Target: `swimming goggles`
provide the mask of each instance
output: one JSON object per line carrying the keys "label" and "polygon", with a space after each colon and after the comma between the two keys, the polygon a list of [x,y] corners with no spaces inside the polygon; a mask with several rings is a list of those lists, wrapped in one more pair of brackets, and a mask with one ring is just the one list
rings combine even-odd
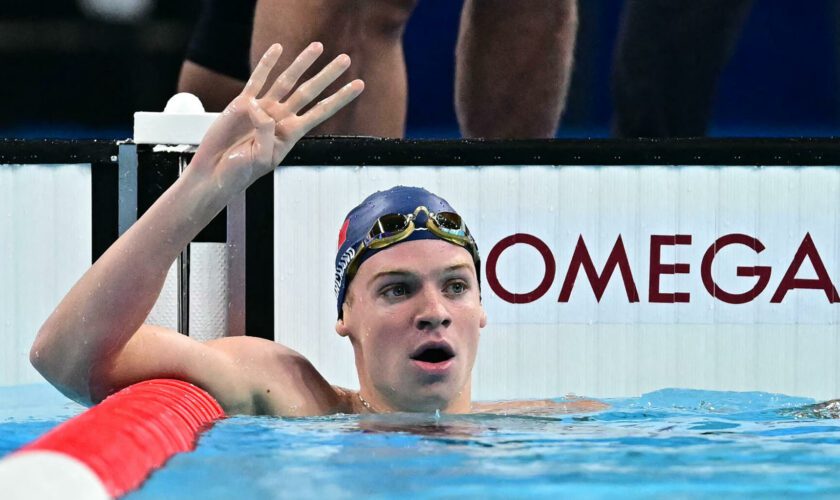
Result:
{"label": "swimming goggles", "polygon": [[[455,212],[442,212],[436,213],[430,212],[426,206],[419,206],[410,214],[400,214],[394,213],[381,216],[376,220],[363,241],[357,248],[352,260],[348,265],[347,276],[348,282],[355,274],[360,264],[360,257],[367,249],[374,250],[382,249],[395,244],[407,238],[416,230],[429,230],[439,238],[467,249],[473,257],[474,261],[478,262],[477,246],[462,218]],[[415,221],[421,212],[427,214],[425,228],[416,228]]]}

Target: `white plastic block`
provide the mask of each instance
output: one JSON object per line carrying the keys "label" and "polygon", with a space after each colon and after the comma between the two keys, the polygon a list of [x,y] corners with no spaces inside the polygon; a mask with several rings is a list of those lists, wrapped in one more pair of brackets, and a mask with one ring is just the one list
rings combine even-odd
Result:
{"label": "white plastic block", "polygon": [[198,145],[208,129],[219,113],[207,113],[196,96],[186,93],[179,93],[171,98],[163,112],[135,112],[134,117],[134,142],[138,144],[177,144]]}

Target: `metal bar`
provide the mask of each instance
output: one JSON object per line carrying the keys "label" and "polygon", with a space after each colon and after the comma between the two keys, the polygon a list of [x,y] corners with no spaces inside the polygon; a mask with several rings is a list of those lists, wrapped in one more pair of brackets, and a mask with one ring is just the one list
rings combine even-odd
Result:
{"label": "metal bar", "polygon": [[118,163],[118,234],[121,235],[137,220],[137,208],[138,180],[137,171],[138,165],[137,150],[137,146],[132,144],[119,144]]}
{"label": "metal bar", "polygon": [[246,325],[246,197],[244,192],[227,205],[227,228],[226,232],[227,248],[228,280],[228,330],[225,336],[237,336],[245,334]]}
{"label": "metal bar", "polygon": [[[190,278],[190,245],[188,244],[178,258],[178,278],[177,283],[178,311],[178,331],[183,334],[189,336],[189,330],[190,292],[189,284]],[[186,168],[188,164],[187,158],[183,155],[178,157],[179,167],[179,175],[181,175]]]}

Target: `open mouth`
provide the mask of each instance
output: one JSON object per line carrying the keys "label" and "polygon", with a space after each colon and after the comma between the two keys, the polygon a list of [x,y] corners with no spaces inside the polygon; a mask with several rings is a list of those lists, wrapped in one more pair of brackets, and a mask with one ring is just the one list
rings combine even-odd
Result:
{"label": "open mouth", "polygon": [[425,363],[431,363],[435,364],[439,363],[443,363],[452,359],[455,355],[451,347],[446,344],[436,344],[423,346],[411,356],[411,360],[419,361]]}

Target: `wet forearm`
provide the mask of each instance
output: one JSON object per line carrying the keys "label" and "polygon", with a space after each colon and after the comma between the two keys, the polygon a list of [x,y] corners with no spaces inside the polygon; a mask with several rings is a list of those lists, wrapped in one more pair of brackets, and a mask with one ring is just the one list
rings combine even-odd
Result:
{"label": "wet forearm", "polygon": [[188,168],[185,173],[82,277],[65,297],[41,328],[31,351],[32,362],[46,378],[68,392],[86,397],[89,390],[89,377],[108,368],[109,364],[143,323],[159,295],[168,271],[176,257],[198,233],[225,205],[232,195],[217,188],[212,181],[201,173],[194,173]]}

